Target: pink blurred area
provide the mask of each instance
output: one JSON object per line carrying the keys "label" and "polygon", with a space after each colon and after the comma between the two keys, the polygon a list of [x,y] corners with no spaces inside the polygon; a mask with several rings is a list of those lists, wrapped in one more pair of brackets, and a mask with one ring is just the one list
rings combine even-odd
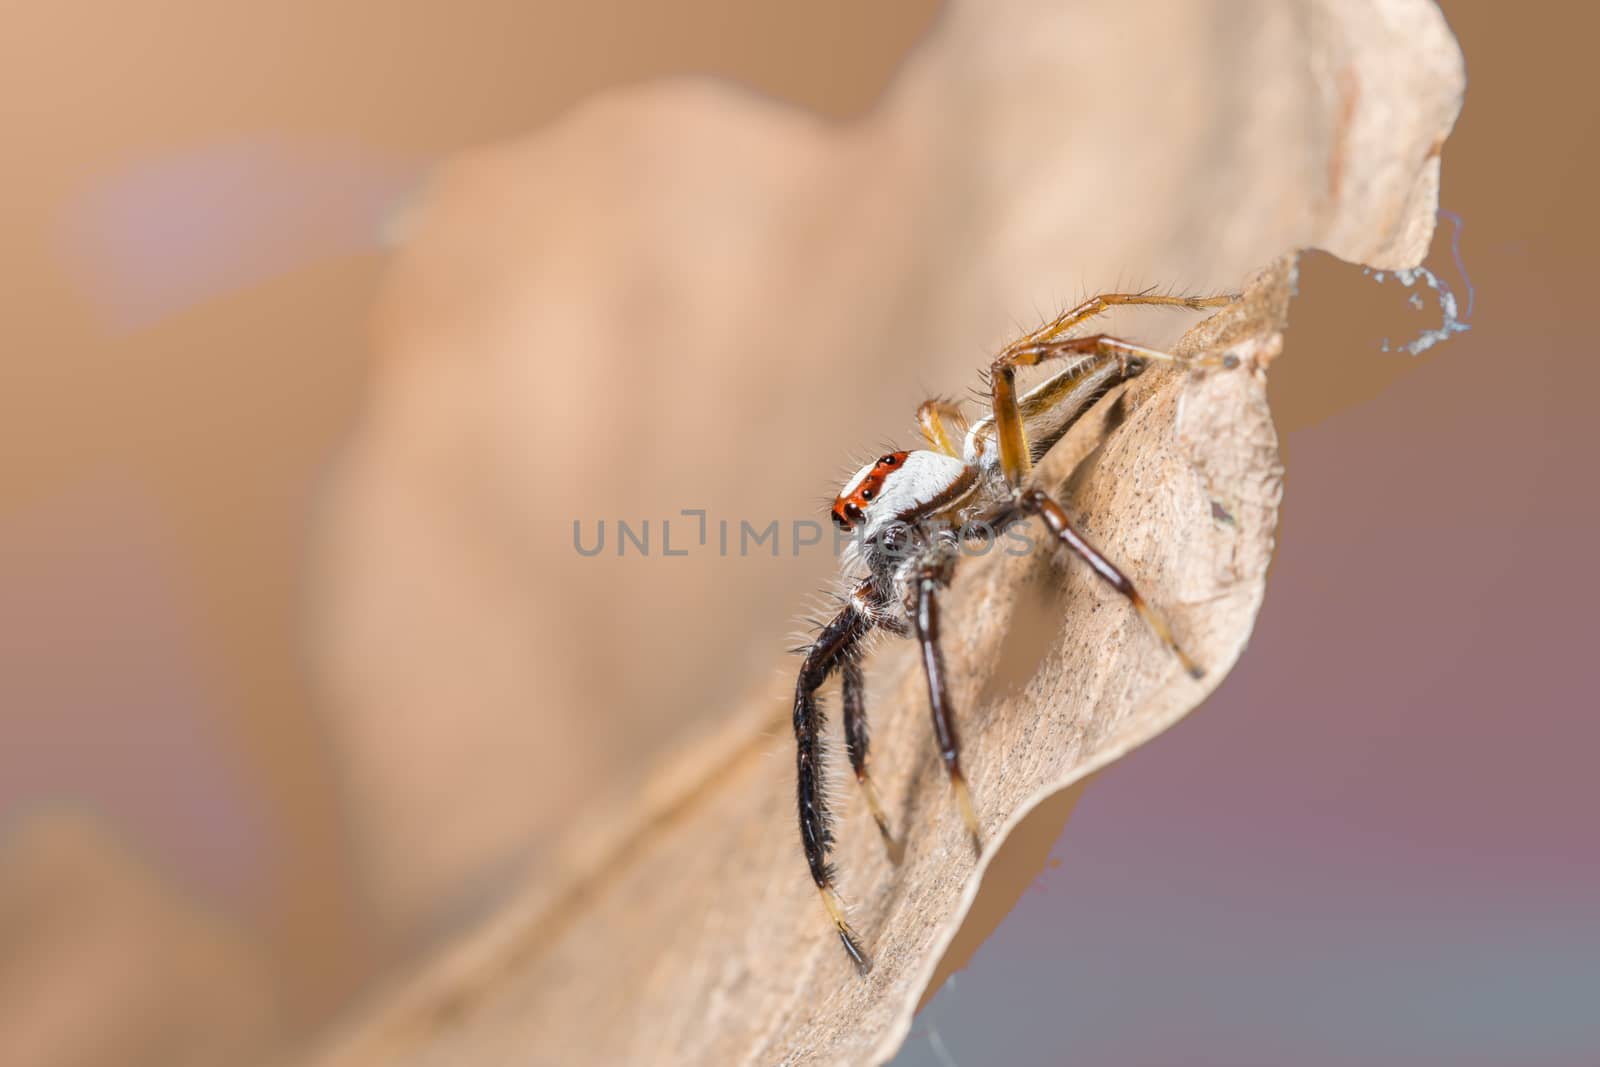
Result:
{"label": "pink blurred area", "polygon": [[[357,780],[307,672],[308,530],[332,463],[363,408],[382,251],[432,164],[465,147],[528,132],[598,88],[673,73],[717,73],[829,116],[865,109],[934,14],[933,5],[780,7],[719,4],[478,5],[468,15],[409,5],[204,5],[176,0],[151,6],[19,8],[0,37],[0,110],[18,129],[0,202],[7,331],[0,525],[0,1061],[33,1064],[243,1063],[291,1048],[494,894],[494,862],[471,870],[370,869]],[[1466,219],[1462,249],[1478,293],[1471,331],[1416,359],[1377,350],[1420,321],[1400,294],[1324,257],[1308,260],[1274,389],[1290,470],[1281,548],[1255,641],[1236,673],[1196,718],[1095,781],[1040,885],[919,1022],[902,1062],[1083,1062],[1581,1064],[1600,1058],[1589,1002],[1600,983],[1600,863],[1591,822],[1600,801],[1590,766],[1599,741],[1585,652],[1594,632],[1593,404],[1600,384],[1587,317],[1600,127],[1592,92],[1571,85],[1585,33],[1538,36],[1531,22],[1447,2],[1472,78],[1466,111],[1445,152],[1444,203]],[[447,875],[467,886],[444,902],[431,888]],[[1430,262],[1457,282],[1443,239]],[[396,919],[379,901],[423,899]]]}
{"label": "pink blurred area", "polygon": [[112,328],[132,329],[153,324],[229,292],[265,282],[319,260],[371,252],[422,176],[420,165],[379,158],[377,153],[360,145],[265,139],[215,142],[130,163],[89,186],[62,206],[60,259]]}

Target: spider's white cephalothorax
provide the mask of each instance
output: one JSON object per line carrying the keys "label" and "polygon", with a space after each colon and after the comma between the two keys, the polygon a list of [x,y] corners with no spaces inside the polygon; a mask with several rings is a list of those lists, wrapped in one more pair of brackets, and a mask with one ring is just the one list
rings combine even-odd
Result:
{"label": "spider's white cephalothorax", "polygon": [[843,529],[852,530],[856,523],[864,521],[863,539],[879,536],[890,522],[910,523],[929,515],[951,512],[969,499],[978,484],[978,471],[959,458],[927,450],[912,450],[889,453],[862,467],[841,490],[832,509],[833,520]]}

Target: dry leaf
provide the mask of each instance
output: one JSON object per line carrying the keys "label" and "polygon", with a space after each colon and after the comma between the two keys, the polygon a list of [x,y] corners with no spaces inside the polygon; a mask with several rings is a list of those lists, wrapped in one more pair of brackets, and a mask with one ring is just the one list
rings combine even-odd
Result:
{"label": "dry leaf", "polygon": [[[656,819],[589,880],[518,937],[509,957],[462,976],[442,1001],[422,1001],[420,1062],[768,1063],[797,1058],[833,1062],[877,1059],[891,1051],[975,887],[970,843],[952,808],[925,723],[926,684],[906,647],[870,660],[876,760],[894,824],[909,834],[904,861],[890,863],[869,820],[845,796],[839,860],[878,964],[868,979],[859,981],[831,934],[796,852],[791,740],[765,732],[724,761],[714,779]],[[1277,331],[1289,295],[1286,263],[1228,317],[1239,323],[1228,335],[1245,366],[1200,377],[1150,373],[1098,408],[1039,468],[1040,483],[1065,489],[1088,534],[1110,544],[1165,607],[1191,650],[1212,669],[1205,683],[1193,683],[1121,601],[1085,571],[1047,551],[972,560],[960,572],[945,613],[955,624],[946,650],[964,717],[965,757],[991,846],[1041,801],[1155,734],[1190,708],[1232,665],[1261,600],[1281,487],[1262,368],[1279,343]],[[1057,622],[1046,656],[1016,690],[982,698],[996,684],[1016,612],[1030,609]],[[787,708],[781,697],[768,705],[771,725],[782,725]],[[1095,447],[1114,411],[1126,420]],[[390,1062],[402,1049],[384,1046],[372,1062]]]}
{"label": "dry leaf", "polygon": [[[408,818],[372,862],[391,879],[408,863],[465,864],[449,847],[528,838],[540,850],[528,884],[502,914],[372,1009],[324,1052],[328,1063],[875,1062],[892,1055],[979,885],[928,736],[925,686],[907,647],[888,645],[868,663],[875,768],[906,856],[891,863],[850,786],[838,788],[841,883],[878,966],[859,980],[830,934],[797,845],[785,685],[734,704],[702,675],[736,673],[774,600],[816,574],[788,560],[731,584],[713,570],[617,569],[611,586],[565,557],[514,547],[565,539],[578,508],[652,514],[702,504],[754,515],[817,492],[818,472],[774,446],[887,416],[908,376],[963,389],[1027,296],[1059,305],[1078,254],[1219,288],[1296,248],[1314,244],[1389,267],[1416,262],[1427,246],[1442,142],[1460,102],[1460,59],[1435,7],[1422,2],[1309,3],[1138,9],[1123,5],[955,5],[876,114],[836,130],[732,93],[700,87],[649,88],[583,112],[527,145],[488,152],[451,172],[420,211],[390,299],[379,401],[340,478],[324,560],[330,593],[321,652],[376,827],[408,800],[451,832],[419,835]],[[1210,675],[1189,682],[1123,603],[1055,552],[965,562],[947,606],[947,655],[989,862],[1027,812],[1180,718],[1221,679],[1248,639],[1271,553],[1280,476],[1263,375],[1280,344],[1293,267],[1284,259],[1254,281],[1247,300],[1195,329],[1182,347],[1239,355],[1234,371],[1146,374],[1100,406],[1040,466],[1086,529],[1166,611]],[[496,743],[541,700],[536,746]],[[712,588],[721,609],[683,622]],[[694,738],[660,770],[673,735]]]}

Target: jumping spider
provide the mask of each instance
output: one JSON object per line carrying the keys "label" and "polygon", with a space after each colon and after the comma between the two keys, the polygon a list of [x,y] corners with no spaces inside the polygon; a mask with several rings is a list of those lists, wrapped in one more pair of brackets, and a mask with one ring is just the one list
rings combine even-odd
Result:
{"label": "jumping spider", "polygon": [[[1194,678],[1203,671],[1178,645],[1163,617],[1148,605],[1127,577],[1074,529],[1058,502],[1028,480],[1032,466],[1107,389],[1141,372],[1149,362],[1231,367],[1237,360],[1187,360],[1102,334],[1068,338],[1070,330],[1115,305],[1162,305],[1204,310],[1235,302],[1237,295],[1196,298],[1139,293],[1098,295],[1006,347],[990,366],[992,412],[969,427],[955,404],[932,400],[919,407],[918,422],[929,449],[890,452],[858,471],[839,493],[830,511],[834,523],[847,532],[862,528],[845,568],[855,583],[839,612],[805,648],[794,697],[799,825],[809,869],[844,947],[862,975],[872,967],[835,888],[828,854],[833,843],[832,822],[822,791],[821,715],[815,693],[835,670],[841,675],[843,722],[848,757],[881,833],[894,847],[887,820],[868,773],[868,741],[860,660],[864,636],[876,628],[918,640],[928,686],[934,732],[961,814],[976,843],[980,828],[963,772],[939,638],[939,592],[950,583],[963,538],[972,528],[991,533],[1034,516],[1131,604]],[[1019,398],[1014,383],[1016,369],[1064,358],[1071,360],[1064,369]]]}

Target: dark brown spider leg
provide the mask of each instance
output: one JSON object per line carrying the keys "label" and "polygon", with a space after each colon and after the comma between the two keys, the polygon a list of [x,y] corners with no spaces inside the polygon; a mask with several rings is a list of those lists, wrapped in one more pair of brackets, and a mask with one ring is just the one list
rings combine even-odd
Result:
{"label": "dark brown spider leg", "polygon": [[933,449],[943,454],[957,457],[961,457],[961,440],[968,428],[966,419],[958,405],[944,400],[930,399],[919,406],[917,416],[919,427],[925,439]]}
{"label": "dark brown spider leg", "polygon": [[826,859],[833,843],[832,822],[823,791],[822,740],[822,716],[815,694],[831,673],[853,659],[861,639],[871,628],[871,619],[851,603],[823,628],[806,652],[796,686],[793,721],[797,747],[797,793],[800,831],[807,861],[816,886],[843,945],[863,976],[873,964],[847,920],[845,907],[833,885],[833,869]]}
{"label": "dark brown spider leg", "polygon": [[869,773],[869,733],[864,704],[864,680],[858,658],[852,657],[841,666],[841,684],[844,730],[847,752],[853,769],[866,798],[869,808],[887,847],[893,853],[898,853],[898,847],[891,833],[885,813]]}
{"label": "dark brown spider leg", "polygon": [[1019,502],[1024,509],[1040,516],[1061,541],[1088,563],[1097,574],[1129,601],[1157,635],[1177,657],[1187,672],[1196,680],[1204,675],[1204,670],[1189,657],[1177,643],[1165,619],[1147,603],[1129,579],[1074,529],[1060,505],[1041,489],[1029,488],[1020,495]]}
{"label": "dark brown spider leg", "polygon": [[981,847],[981,833],[974,805],[960,763],[960,748],[950,703],[948,678],[945,669],[939,635],[938,591],[948,580],[948,567],[934,564],[922,568],[916,577],[914,623],[929,690],[930,707],[936,740],[964,821],[976,847]]}

